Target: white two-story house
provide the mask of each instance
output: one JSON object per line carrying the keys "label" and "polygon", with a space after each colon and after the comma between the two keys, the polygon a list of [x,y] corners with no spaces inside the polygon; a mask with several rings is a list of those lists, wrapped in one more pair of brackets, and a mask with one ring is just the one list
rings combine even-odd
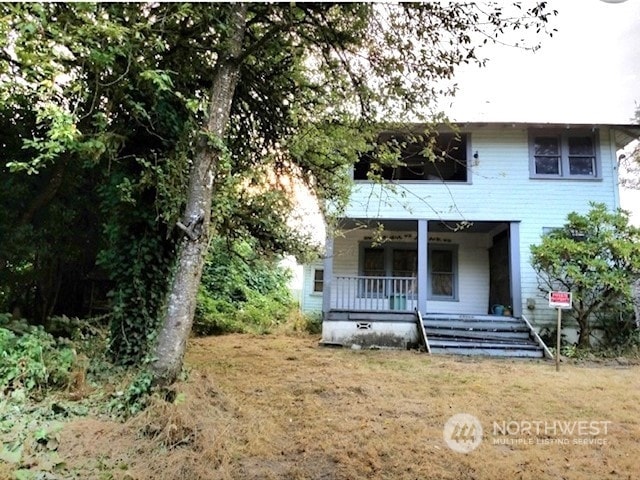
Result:
{"label": "white two-story house", "polygon": [[494,123],[458,123],[454,128],[442,126],[431,138],[435,159],[424,158],[425,139],[417,140],[415,134],[424,130],[419,124],[404,130],[383,131],[379,137],[379,143],[400,145],[400,166],[379,168],[384,182],[369,181],[368,172],[377,161],[375,153],[364,155],[352,171],[354,187],[339,229],[327,237],[324,259],[305,267],[301,309],[307,312],[322,312],[323,324],[322,340],[325,344],[405,347],[419,342],[415,312],[421,312],[432,347],[463,353],[489,353],[540,356],[545,352],[534,331],[553,322],[555,314],[539,290],[535,274],[530,264],[530,248],[547,230],[564,225],[569,211],[587,212],[591,201],[604,203],[613,209],[619,207],[616,151],[640,134],[640,127],[632,125]]}

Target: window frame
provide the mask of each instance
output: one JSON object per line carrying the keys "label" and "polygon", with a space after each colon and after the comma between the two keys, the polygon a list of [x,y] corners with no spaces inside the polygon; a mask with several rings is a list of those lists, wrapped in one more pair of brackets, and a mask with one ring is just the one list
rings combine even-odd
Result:
{"label": "window frame", "polygon": [[[528,132],[529,166],[531,179],[584,180],[602,180],[602,164],[600,151],[599,134],[599,129],[558,129],[532,128]],[[586,157],[586,155],[569,155],[569,138],[588,137],[592,140],[593,149],[594,175],[570,174],[570,159],[573,157]],[[558,139],[559,153],[559,173],[545,174],[536,172],[535,140],[541,137],[554,137]]]}
{"label": "window frame", "polygon": [[[459,266],[458,253],[459,249],[457,244],[441,243],[428,243],[427,288],[427,300],[440,301],[459,302]],[[452,272],[453,279],[452,284],[453,292],[452,296],[433,295],[432,288],[432,264],[431,262],[433,250],[447,250],[452,252],[453,271]],[[414,243],[402,242],[392,242],[373,247],[372,242],[360,242],[359,246],[358,267],[358,276],[364,276],[364,253],[367,248],[378,248],[384,250],[384,258],[385,276],[392,276],[393,272],[393,250],[415,250],[417,255],[418,246]],[[366,297],[359,287],[357,294],[360,298]],[[407,298],[417,300],[417,291]],[[388,297],[389,293],[386,288],[382,293],[382,297]],[[416,270],[416,283],[418,274],[419,265]]]}
{"label": "window frame", "polygon": [[[450,244],[430,243],[428,246],[428,256],[427,275],[428,279],[427,284],[427,300],[436,301],[440,301],[459,302],[459,273],[458,250],[458,244]],[[452,255],[452,287],[453,293],[451,296],[435,295],[432,290],[432,266],[433,250],[441,250],[450,251]]]}
{"label": "window frame", "polygon": [[[373,242],[365,241],[359,243],[358,266],[358,277],[365,277],[364,273],[365,253],[366,249],[379,249],[383,251],[383,257],[384,273],[383,277],[393,277],[393,255],[394,251],[398,250],[415,251],[416,259],[417,264],[417,252],[418,248],[416,243],[406,242],[391,242],[374,246]],[[362,293],[363,288],[358,288],[357,295],[361,298],[368,298],[377,296],[377,298],[388,298],[393,292],[388,291],[389,289],[385,283],[382,293],[370,292]],[[407,296],[408,299],[417,299],[417,291]],[[418,267],[416,265],[416,273],[415,277],[417,286]]]}
{"label": "window frame", "polygon": [[[322,294],[324,290],[324,268],[313,268],[312,285],[312,294]],[[321,278],[319,281],[317,277],[318,273],[321,273]],[[319,290],[316,288],[319,283],[321,288]]]}

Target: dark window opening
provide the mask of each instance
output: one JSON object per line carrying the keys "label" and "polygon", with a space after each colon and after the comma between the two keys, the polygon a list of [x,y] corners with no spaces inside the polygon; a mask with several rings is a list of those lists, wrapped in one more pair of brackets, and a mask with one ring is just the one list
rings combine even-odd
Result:
{"label": "dark window opening", "polygon": [[354,180],[368,180],[371,172],[379,175],[386,180],[407,181],[468,182],[467,164],[467,138],[466,134],[441,133],[433,138],[423,138],[395,133],[382,133],[378,139],[378,143],[382,147],[362,155],[354,168]]}
{"label": "dark window opening", "polygon": [[314,274],[314,281],[313,292],[314,292],[318,293],[323,291],[324,275],[324,270],[322,269],[315,269]]}

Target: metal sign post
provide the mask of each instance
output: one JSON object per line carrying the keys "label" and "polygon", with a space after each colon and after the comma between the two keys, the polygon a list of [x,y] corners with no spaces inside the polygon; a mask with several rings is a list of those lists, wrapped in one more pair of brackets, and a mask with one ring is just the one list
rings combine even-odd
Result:
{"label": "metal sign post", "polygon": [[553,308],[557,308],[557,326],[556,359],[556,371],[559,371],[560,367],[561,332],[561,325],[562,309],[572,309],[572,296],[571,292],[562,292],[558,291],[554,292],[552,290],[549,294],[549,306]]}
{"label": "metal sign post", "polygon": [[561,325],[562,309],[557,307],[557,331],[556,354],[556,371],[559,372],[560,368],[560,362],[561,340]]}

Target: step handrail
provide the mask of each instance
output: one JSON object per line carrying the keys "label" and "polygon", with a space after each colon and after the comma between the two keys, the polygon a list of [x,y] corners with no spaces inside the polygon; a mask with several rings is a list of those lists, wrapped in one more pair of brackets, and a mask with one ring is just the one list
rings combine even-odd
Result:
{"label": "step handrail", "polygon": [[431,351],[426,332],[422,316],[420,311],[417,307],[415,310],[417,316],[418,328],[419,335],[423,341],[426,349],[426,353],[431,354]]}
{"label": "step handrail", "polygon": [[526,317],[523,314],[521,317],[529,328],[531,334],[539,345],[544,351],[546,357],[550,359],[554,359],[554,356],[533,327]]}

